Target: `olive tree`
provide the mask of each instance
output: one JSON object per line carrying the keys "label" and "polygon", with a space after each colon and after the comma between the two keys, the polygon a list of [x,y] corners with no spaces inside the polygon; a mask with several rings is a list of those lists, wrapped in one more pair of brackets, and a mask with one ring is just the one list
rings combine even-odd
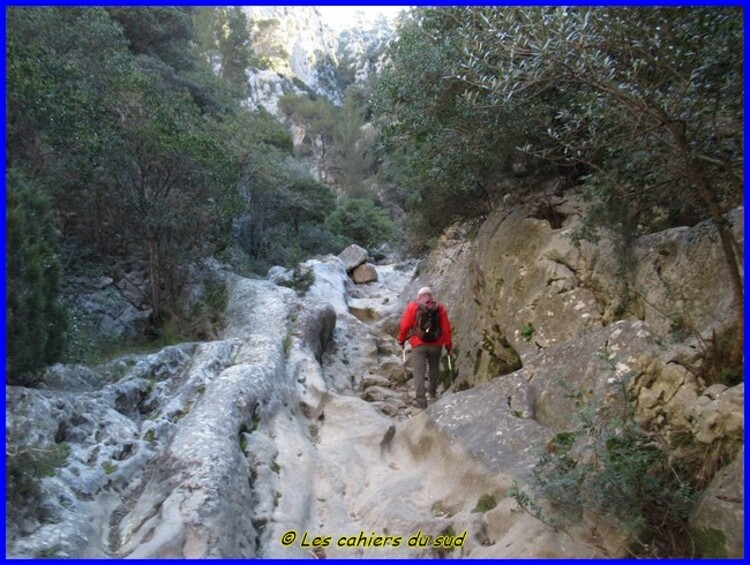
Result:
{"label": "olive tree", "polygon": [[462,65],[452,78],[464,82],[466,99],[477,104],[501,107],[514,102],[531,108],[537,100],[558,98],[564,101],[548,122],[548,147],[526,145],[526,151],[571,164],[582,164],[590,174],[586,181],[591,194],[600,206],[616,202],[630,219],[644,226],[654,225],[656,215],[671,217],[673,224],[710,216],[716,227],[732,287],[738,329],[729,362],[738,367],[741,363],[743,339],[743,283],[727,211],[741,203],[743,179],[743,17],[740,8],[559,8],[510,9],[472,8],[456,32],[463,38]]}
{"label": "olive tree", "polygon": [[[399,184],[412,187],[411,194],[403,204],[426,227],[424,231],[436,233],[457,218],[475,216],[490,211],[509,189],[499,179],[511,177],[514,161],[526,157],[517,148],[525,142],[539,140],[541,104],[523,110],[510,104],[500,105],[465,95],[469,86],[462,76],[465,59],[465,29],[470,28],[473,11],[466,8],[424,8],[415,10],[399,23],[398,36],[388,50],[388,62],[373,95],[374,110],[390,160],[406,161],[405,171],[407,175]],[[484,95],[481,89],[474,89],[478,95]]]}
{"label": "olive tree", "polygon": [[134,253],[146,255],[149,265],[150,303],[155,321],[163,321],[174,307],[180,285],[178,278],[179,267],[199,257],[210,254],[229,240],[231,224],[229,217],[237,198],[231,184],[236,171],[210,120],[201,115],[188,93],[163,88],[159,76],[146,68],[136,68],[134,73],[123,79],[116,111],[119,117],[117,135],[108,151],[109,159],[104,169],[105,195],[108,223],[114,231],[110,234]]}

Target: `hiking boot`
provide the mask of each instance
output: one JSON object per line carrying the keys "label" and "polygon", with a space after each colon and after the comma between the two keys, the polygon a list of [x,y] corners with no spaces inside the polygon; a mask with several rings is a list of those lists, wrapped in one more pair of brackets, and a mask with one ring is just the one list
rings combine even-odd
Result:
{"label": "hiking boot", "polygon": [[417,399],[416,402],[416,406],[421,409],[426,409],[427,407],[427,403],[425,399]]}

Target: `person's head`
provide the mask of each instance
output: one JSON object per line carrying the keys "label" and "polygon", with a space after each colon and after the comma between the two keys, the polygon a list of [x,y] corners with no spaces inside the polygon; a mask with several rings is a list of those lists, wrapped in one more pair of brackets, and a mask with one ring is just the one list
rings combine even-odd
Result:
{"label": "person's head", "polygon": [[430,287],[426,286],[421,288],[420,289],[417,294],[418,301],[423,302],[429,302],[433,300],[433,295],[432,291]]}

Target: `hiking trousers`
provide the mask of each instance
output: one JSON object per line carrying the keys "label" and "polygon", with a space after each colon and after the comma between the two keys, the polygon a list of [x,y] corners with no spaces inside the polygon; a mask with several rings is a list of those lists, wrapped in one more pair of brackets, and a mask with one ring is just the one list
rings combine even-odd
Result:
{"label": "hiking trousers", "polygon": [[442,345],[419,345],[413,349],[413,366],[416,398],[417,406],[426,407],[425,384],[425,378],[427,370],[429,369],[429,390],[430,398],[436,398],[439,369],[439,363],[442,349]]}

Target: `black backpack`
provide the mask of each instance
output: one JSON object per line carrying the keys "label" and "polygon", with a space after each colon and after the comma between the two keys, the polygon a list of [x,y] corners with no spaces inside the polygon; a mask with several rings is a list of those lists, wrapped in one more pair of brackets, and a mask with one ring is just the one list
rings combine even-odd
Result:
{"label": "black backpack", "polygon": [[414,332],[423,342],[433,342],[437,341],[441,334],[441,329],[439,311],[439,307],[436,303],[431,306],[423,303],[418,303],[418,308],[416,318],[416,323]]}

